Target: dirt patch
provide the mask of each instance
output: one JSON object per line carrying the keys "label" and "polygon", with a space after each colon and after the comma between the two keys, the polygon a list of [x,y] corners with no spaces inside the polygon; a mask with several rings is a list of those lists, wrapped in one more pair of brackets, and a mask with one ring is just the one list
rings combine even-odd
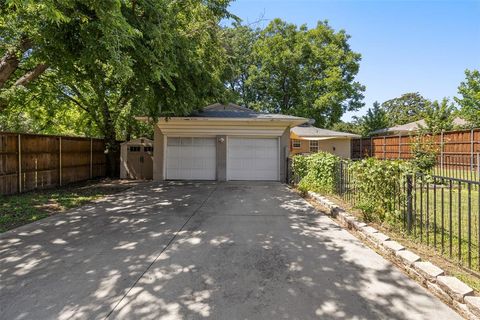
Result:
{"label": "dirt patch", "polygon": [[39,220],[52,215],[61,213],[73,208],[80,206],[108,195],[118,193],[138,184],[137,181],[120,180],[102,179],[73,184],[58,188],[28,192],[20,194],[5,196],[0,196],[0,232],[4,232],[11,229]]}

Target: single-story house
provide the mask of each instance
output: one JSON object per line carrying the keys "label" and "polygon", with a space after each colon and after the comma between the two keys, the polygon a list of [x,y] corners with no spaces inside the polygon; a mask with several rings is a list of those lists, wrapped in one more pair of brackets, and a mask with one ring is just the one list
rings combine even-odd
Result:
{"label": "single-story house", "polygon": [[308,121],[304,118],[278,114],[259,113],[247,108],[232,104],[215,104],[207,107],[186,117],[161,118],[154,127],[154,150],[153,173],[153,180],[216,180],[220,181],[235,180],[259,180],[286,181],[286,160],[289,155],[290,129]]}
{"label": "single-story house", "polygon": [[299,154],[309,154],[321,151],[329,152],[343,158],[350,158],[351,154],[351,139],[360,138],[359,135],[349,133],[341,132],[318,128],[308,124],[297,126],[291,129],[290,137],[291,141],[290,151],[292,155]]}
{"label": "single-story house", "polygon": [[[370,135],[393,135],[395,134],[408,135],[416,132],[423,127],[427,126],[425,122],[422,118],[421,120],[416,121],[401,125],[397,125],[389,128],[385,128],[377,130],[371,132]],[[464,126],[468,125],[468,121],[465,120],[459,117],[455,117],[453,120],[453,126]]]}

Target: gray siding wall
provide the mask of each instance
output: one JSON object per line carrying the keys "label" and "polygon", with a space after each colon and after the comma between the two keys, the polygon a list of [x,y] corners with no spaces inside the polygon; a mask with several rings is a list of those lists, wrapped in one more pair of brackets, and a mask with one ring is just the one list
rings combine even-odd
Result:
{"label": "gray siding wall", "polygon": [[154,133],[154,146],[153,169],[153,180],[164,180],[165,178],[163,174],[164,170],[163,171],[164,165],[164,136],[158,126],[155,126]]}

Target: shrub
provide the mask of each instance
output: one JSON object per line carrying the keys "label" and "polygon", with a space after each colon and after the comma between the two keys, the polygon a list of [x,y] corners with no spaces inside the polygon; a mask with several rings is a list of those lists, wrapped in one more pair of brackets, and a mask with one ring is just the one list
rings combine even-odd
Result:
{"label": "shrub", "polygon": [[293,163],[294,163],[293,168],[294,173],[301,179],[298,186],[299,189],[304,192],[309,191],[313,191],[323,193],[334,193],[336,182],[336,169],[341,160],[340,158],[332,154],[325,152],[320,152],[309,156],[295,156]]}
{"label": "shrub", "polygon": [[439,149],[435,142],[431,136],[426,136],[421,134],[414,137],[413,141],[412,148],[413,157],[412,162],[415,167],[418,171],[426,174],[430,172],[436,164],[437,160],[437,156]]}
{"label": "shrub", "polygon": [[308,161],[309,157],[307,156],[299,155],[295,155],[292,159],[292,171],[295,176],[298,180],[300,180],[306,176],[308,171]]}
{"label": "shrub", "polygon": [[411,166],[408,162],[400,160],[380,160],[373,158],[369,158],[355,162],[349,167],[358,195],[357,207],[362,210],[365,219],[368,221],[376,220],[382,222],[386,220],[394,222],[399,216],[396,211],[395,205],[404,201],[404,196],[401,192],[401,187],[406,175],[411,172]]}

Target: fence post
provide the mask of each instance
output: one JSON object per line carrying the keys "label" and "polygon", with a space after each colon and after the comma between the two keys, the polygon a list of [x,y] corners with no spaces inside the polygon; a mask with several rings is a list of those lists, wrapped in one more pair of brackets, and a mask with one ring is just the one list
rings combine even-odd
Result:
{"label": "fence post", "polygon": [[363,147],[362,143],[363,141],[363,137],[361,137],[360,140],[360,147],[359,158],[362,159],[363,157]]}
{"label": "fence post", "polygon": [[475,130],[471,129],[470,134],[470,179],[472,179],[472,177],[474,170],[474,131]]}
{"label": "fence post", "polygon": [[441,133],[441,138],[440,142],[441,150],[440,149],[441,155],[441,159],[440,157],[441,165],[441,174],[443,175],[445,174],[444,169],[444,130],[442,130]]}
{"label": "fence post", "polygon": [[398,147],[398,159],[401,159],[401,136],[402,138],[401,134],[399,134]]}
{"label": "fence post", "polygon": [[407,192],[406,198],[407,204],[406,202],[407,213],[406,211],[407,217],[407,230],[409,235],[411,232],[413,216],[412,192],[413,187],[412,185],[412,181],[413,179],[411,174],[406,175],[407,182],[407,188],[406,192]]}
{"label": "fence post", "polygon": [[93,177],[93,138],[90,138],[90,179],[94,178]]}
{"label": "fence post", "polygon": [[386,136],[383,136],[383,158],[385,161],[386,157]]}
{"label": "fence post", "polygon": [[59,137],[59,186],[62,186],[62,137]]}
{"label": "fence post", "polygon": [[339,165],[340,165],[339,169],[340,173],[340,185],[339,192],[340,196],[343,196],[343,188],[344,190],[343,185],[344,181],[343,172],[343,161],[340,161]]}
{"label": "fence post", "polygon": [[480,153],[477,153],[477,179],[479,179],[480,181]]}
{"label": "fence post", "polygon": [[18,164],[18,192],[21,193],[22,191],[22,155],[21,148],[22,150],[21,141],[21,134],[18,134],[18,143],[17,141],[18,149],[18,160],[17,158]]}
{"label": "fence post", "polygon": [[373,155],[373,140],[372,142],[373,138],[371,136],[370,138],[370,157],[374,156]]}

